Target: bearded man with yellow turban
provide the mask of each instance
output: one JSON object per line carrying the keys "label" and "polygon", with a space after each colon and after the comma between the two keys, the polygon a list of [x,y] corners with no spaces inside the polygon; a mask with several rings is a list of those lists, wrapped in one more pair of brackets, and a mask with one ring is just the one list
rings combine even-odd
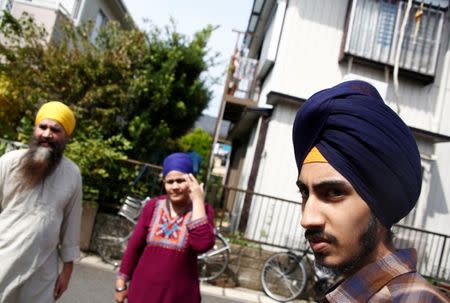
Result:
{"label": "bearded man with yellow turban", "polygon": [[[80,171],[77,165],[63,155],[64,149],[75,127],[75,117],[71,109],[61,102],[53,101],[43,105],[37,113],[32,137],[28,149],[9,152],[0,157],[0,303],[47,303],[56,301],[67,288],[73,268],[73,262],[79,255],[79,237],[81,216],[82,184]],[[59,258],[64,262],[60,273],[58,269]]]}

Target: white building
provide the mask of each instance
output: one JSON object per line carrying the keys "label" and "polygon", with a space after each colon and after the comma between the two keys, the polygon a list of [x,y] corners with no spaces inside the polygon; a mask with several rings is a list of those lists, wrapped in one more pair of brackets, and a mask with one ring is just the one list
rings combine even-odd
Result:
{"label": "white building", "polygon": [[43,25],[49,34],[49,39],[54,39],[58,37],[60,20],[71,20],[76,26],[91,19],[94,23],[90,39],[94,40],[100,27],[104,25],[110,20],[114,20],[118,22],[125,28],[132,26],[132,20],[128,19],[129,15],[127,8],[122,0],[30,0],[0,0],[0,10],[9,10],[13,16],[19,17],[24,11],[33,16],[37,23]]}
{"label": "white building", "polygon": [[[419,147],[422,161],[423,175],[422,193],[415,209],[402,223],[440,233],[449,234],[450,210],[450,137],[450,24],[449,0],[413,1],[407,17],[408,21],[402,32],[402,19],[407,9],[408,1],[366,0],[255,0],[244,41],[247,57],[258,60],[254,82],[249,91],[242,95],[232,92],[224,98],[223,119],[233,123],[228,139],[234,143],[227,186],[288,200],[301,201],[296,184],[297,173],[292,144],[292,125],[297,109],[314,93],[348,79],[361,79],[370,82],[378,89],[388,105],[411,127]],[[241,193],[228,196],[228,202],[238,223],[242,223],[241,212],[249,211],[248,222],[240,226],[251,232],[257,240],[262,238],[285,239],[276,245],[284,246],[290,240],[285,237],[297,237],[291,226],[271,228],[275,221],[285,225],[295,224],[298,231],[300,208],[295,206],[280,210],[280,204],[263,205]],[[394,68],[397,64],[399,68],[398,78],[394,77]],[[268,211],[271,215],[269,219],[260,219]],[[398,79],[398,90],[395,89],[394,79]],[[402,47],[397,47],[402,38]]]}

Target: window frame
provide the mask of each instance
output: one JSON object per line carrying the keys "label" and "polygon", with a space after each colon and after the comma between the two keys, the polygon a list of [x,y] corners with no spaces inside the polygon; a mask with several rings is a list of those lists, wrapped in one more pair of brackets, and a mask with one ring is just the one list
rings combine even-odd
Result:
{"label": "window frame", "polygon": [[[350,57],[360,62],[383,67],[393,67],[395,59],[395,51],[398,43],[401,20],[400,16],[403,16],[406,6],[405,0],[352,0],[349,5],[346,20],[346,24],[343,39],[343,46],[341,59]],[[400,73],[406,75],[432,82],[436,74],[441,44],[445,13],[443,9],[434,7],[430,4],[423,7],[423,14],[418,34],[415,41],[411,39],[415,25],[411,21],[414,17],[416,11],[420,4],[414,2],[409,15],[409,26],[405,32],[405,37],[402,44],[402,52],[399,63]],[[393,29],[390,35],[390,39],[388,47],[384,46],[380,46],[379,37],[379,31],[385,23],[381,23],[382,15],[382,4],[395,5],[395,12],[394,21],[392,25]],[[370,6],[377,8],[377,15],[370,16],[372,20],[368,20],[363,23],[357,23],[358,19],[373,13]],[[429,38],[429,34],[423,26],[430,26],[424,23],[428,17],[428,23],[434,25],[433,37]],[[417,50],[417,40],[421,40],[425,38],[426,43],[421,44],[421,49]],[[434,45],[427,44],[429,40],[436,41]],[[375,21],[375,29],[369,27]],[[368,31],[371,36],[364,36]],[[365,48],[370,49],[365,54]],[[426,55],[426,51],[429,51],[430,55]],[[357,12],[362,12],[358,16]],[[361,35],[361,31],[366,33]]]}
{"label": "window frame", "polygon": [[[91,32],[89,39],[90,39],[91,43],[95,44],[96,40],[97,37],[102,27],[106,25],[109,21],[109,19],[108,17],[101,8],[100,8],[97,13],[95,18],[94,25]],[[101,19],[99,22],[99,18],[101,17]]]}

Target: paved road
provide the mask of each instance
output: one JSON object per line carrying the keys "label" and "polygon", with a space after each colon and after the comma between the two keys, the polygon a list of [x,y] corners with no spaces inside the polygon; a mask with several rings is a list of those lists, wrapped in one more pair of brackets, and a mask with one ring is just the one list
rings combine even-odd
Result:
{"label": "paved road", "polygon": [[[112,292],[115,277],[115,273],[110,270],[108,270],[83,264],[76,264],[70,284],[69,288],[63,296],[57,303],[110,303],[114,302],[113,291]],[[232,303],[243,302],[247,303],[250,302],[246,300],[242,301],[235,299],[229,299],[207,294],[202,294],[202,303]]]}

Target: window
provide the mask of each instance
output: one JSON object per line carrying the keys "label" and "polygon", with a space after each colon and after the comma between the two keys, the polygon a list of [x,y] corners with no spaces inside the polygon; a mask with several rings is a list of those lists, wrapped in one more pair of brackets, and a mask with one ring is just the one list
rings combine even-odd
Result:
{"label": "window", "polygon": [[75,0],[73,11],[72,15],[73,19],[77,19],[80,12],[81,2],[81,0]]}
{"label": "window", "polygon": [[90,41],[93,43],[95,43],[95,41],[101,28],[108,23],[108,18],[101,9],[100,9],[97,15],[93,29],[90,36]]}
{"label": "window", "polygon": [[[358,58],[391,66],[394,66],[396,48],[399,42],[402,19],[406,9],[406,2],[393,0],[354,0],[352,4],[344,53]],[[437,59],[444,16],[444,11],[432,6],[433,1],[425,1],[429,4],[423,5],[422,16],[416,23],[416,14],[420,9],[420,3],[414,2],[408,15],[408,20],[403,39],[399,64],[401,69],[431,77],[435,75]]]}
{"label": "window", "polygon": [[11,11],[13,3],[13,1],[11,0],[0,0],[0,9],[8,11]]}

